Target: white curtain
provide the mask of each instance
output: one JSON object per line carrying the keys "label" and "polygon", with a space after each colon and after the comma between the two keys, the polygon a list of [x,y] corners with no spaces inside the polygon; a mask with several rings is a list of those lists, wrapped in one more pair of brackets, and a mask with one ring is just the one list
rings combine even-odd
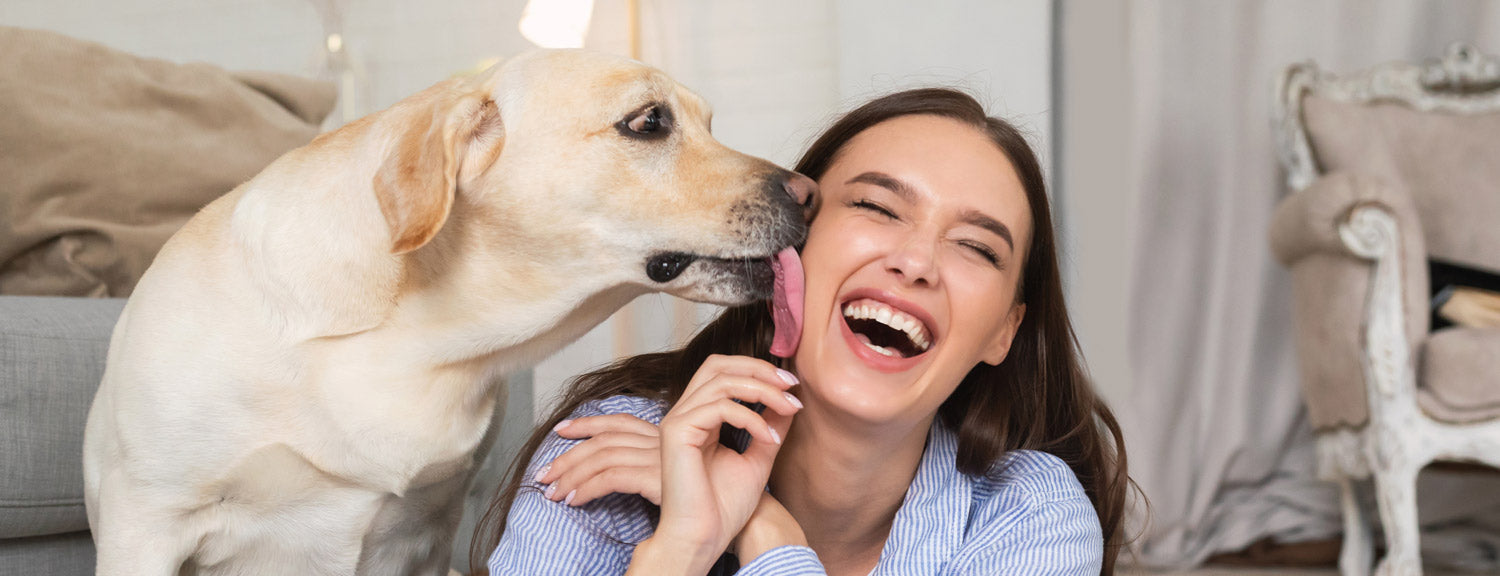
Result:
{"label": "white curtain", "polygon": [[[1128,341],[1134,393],[1116,400],[1125,424],[1133,474],[1151,500],[1151,523],[1134,546],[1142,562],[1156,566],[1194,565],[1215,552],[1237,550],[1268,536],[1286,542],[1336,537],[1342,526],[1336,489],[1314,478],[1314,455],[1299,388],[1294,351],[1289,275],[1270,257],[1266,232],[1273,207],[1285,190],[1270,129],[1274,79],[1290,63],[1312,60],[1328,71],[1349,72],[1391,60],[1421,60],[1440,56],[1449,42],[1467,41],[1492,54],[1500,52],[1500,3],[1486,1],[1326,0],[1213,1],[1132,0],[1128,5],[1128,63],[1132,76],[1129,192],[1132,196]],[[1420,505],[1428,561],[1499,569],[1500,482],[1423,474]]]}

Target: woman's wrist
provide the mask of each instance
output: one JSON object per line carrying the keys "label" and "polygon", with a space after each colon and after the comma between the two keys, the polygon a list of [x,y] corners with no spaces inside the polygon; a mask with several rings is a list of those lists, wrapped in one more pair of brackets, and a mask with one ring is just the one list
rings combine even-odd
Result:
{"label": "woman's wrist", "polygon": [[807,546],[807,542],[799,527],[794,525],[790,527],[771,526],[760,524],[755,526],[747,525],[747,530],[737,543],[736,555],[742,564],[748,563],[768,551],[785,546]]}
{"label": "woman's wrist", "polygon": [[773,549],[784,546],[808,546],[806,538],[798,523],[781,504],[768,494],[762,494],[762,500],[756,510],[734,541],[734,551],[742,565],[749,563],[762,554]]}
{"label": "woman's wrist", "polygon": [[627,576],[646,575],[660,575],[667,576],[704,574],[716,562],[722,551],[717,552],[698,543],[665,537],[658,533],[637,545],[633,554]]}

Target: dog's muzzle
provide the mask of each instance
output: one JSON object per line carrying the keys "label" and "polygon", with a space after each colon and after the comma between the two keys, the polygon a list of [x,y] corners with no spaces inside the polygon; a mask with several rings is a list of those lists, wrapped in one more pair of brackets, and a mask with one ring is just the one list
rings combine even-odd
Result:
{"label": "dog's muzzle", "polygon": [[695,256],[683,253],[667,253],[651,257],[646,264],[646,273],[651,280],[658,283],[666,283],[676,278],[695,260]]}

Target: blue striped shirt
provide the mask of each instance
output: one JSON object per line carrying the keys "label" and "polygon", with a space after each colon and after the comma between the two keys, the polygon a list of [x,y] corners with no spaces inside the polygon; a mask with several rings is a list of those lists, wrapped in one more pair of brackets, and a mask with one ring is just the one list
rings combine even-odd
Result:
{"label": "blue striped shirt", "polygon": [[[966,476],[956,469],[957,435],[935,422],[916,475],[895,518],[889,536],[872,575],[1098,575],[1102,564],[1103,538],[1097,515],[1080,482],[1061,459],[1043,452],[1021,450],[1008,453],[983,477]],[[545,440],[527,467],[526,481],[511,507],[504,535],[488,562],[491,575],[621,575],[627,570],[635,545],[652,535],[655,507],[636,495],[614,494],[575,508],[543,498],[543,486],[532,482],[536,471],[579,442],[552,435]],[[813,549],[801,546],[783,546],[766,552],[743,565],[737,574],[744,576],[806,576],[826,574]],[[619,396],[582,405],[572,418],[626,412],[658,425],[665,408],[652,400]]]}

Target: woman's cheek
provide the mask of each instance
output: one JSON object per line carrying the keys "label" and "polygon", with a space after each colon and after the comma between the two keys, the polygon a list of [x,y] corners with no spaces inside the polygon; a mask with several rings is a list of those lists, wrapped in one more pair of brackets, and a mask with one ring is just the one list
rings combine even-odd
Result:
{"label": "woman's cheek", "polygon": [[902,236],[901,231],[897,227],[890,225],[883,225],[872,222],[861,222],[851,226],[844,236],[842,244],[846,253],[852,255],[872,257],[882,256],[894,246],[899,246]]}

